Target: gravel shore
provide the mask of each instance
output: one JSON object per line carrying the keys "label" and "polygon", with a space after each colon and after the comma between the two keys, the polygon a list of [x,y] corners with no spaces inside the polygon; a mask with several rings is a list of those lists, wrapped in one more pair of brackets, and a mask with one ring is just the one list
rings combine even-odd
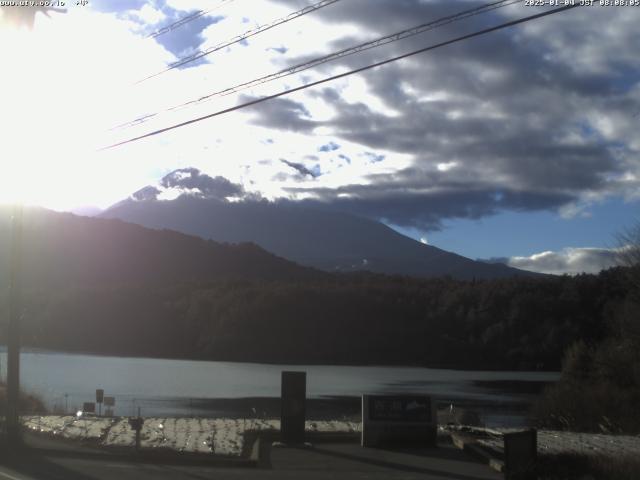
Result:
{"label": "gravel shore", "polygon": [[[563,454],[582,455],[628,456],[640,457],[640,436],[585,433],[543,430],[538,430],[537,434],[538,450],[538,455],[559,455]],[[503,441],[499,436],[493,435],[488,438],[478,439],[479,443],[499,451],[503,451]],[[509,429],[498,429],[498,431],[506,432],[513,431]]]}
{"label": "gravel shore", "polygon": [[[248,431],[278,431],[280,427],[279,419],[188,418],[146,417],[141,432],[141,448],[154,449],[164,448],[185,452],[212,453],[228,456],[240,456],[243,451],[244,434]],[[34,432],[71,440],[84,441],[107,447],[132,447],[135,443],[135,435],[126,417],[87,417],[78,419],[74,416],[31,416],[22,418],[24,426]],[[617,456],[623,455],[640,457],[640,436],[596,434],[538,430],[538,453],[553,455],[565,454]],[[305,422],[308,433],[348,433],[357,434],[361,428],[360,422],[345,420],[318,420]],[[473,428],[478,437],[478,442],[497,451],[501,451],[503,447],[501,434],[514,429],[491,429],[482,433],[482,429]]]}
{"label": "gravel shore", "polygon": [[[210,453],[227,456],[238,456],[242,454],[244,446],[244,432],[249,431],[279,431],[281,422],[276,419],[184,418],[146,417],[141,432],[141,448],[146,449],[164,448],[185,452]],[[74,416],[23,416],[23,425],[33,432],[73,440],[83,441],[106,447],[131,447],[135,445],[135,432],[131,429],[127,417],[86,417],[78,419]],[[310,433],[357,433],[360,429],[360,423],[344,420],[318,420],[306,422],[306,430]]]}

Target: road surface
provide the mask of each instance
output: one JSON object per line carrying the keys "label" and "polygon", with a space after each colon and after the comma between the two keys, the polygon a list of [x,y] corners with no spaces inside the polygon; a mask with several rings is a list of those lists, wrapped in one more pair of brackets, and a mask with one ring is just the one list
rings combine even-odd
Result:
{"label": "road surface", "polygon": [[211,465],[157,464],[137,461],[129,457],[109,455],[95,450],[61,449],[29,449],[15,453],[5,451],[0,453],[0,480],[195,480],[218,479],[258,480],[265,479],[294,479],[298,480],[349,479],[393,480],[397,479],[452,480],[479,480],[502,479],[502,475],[450,445],[442,445],[437,448],[395,451],[362,448],[356,443],[319,443],[310,448],[267,448],[261,466],[231,466],[227,464]]}

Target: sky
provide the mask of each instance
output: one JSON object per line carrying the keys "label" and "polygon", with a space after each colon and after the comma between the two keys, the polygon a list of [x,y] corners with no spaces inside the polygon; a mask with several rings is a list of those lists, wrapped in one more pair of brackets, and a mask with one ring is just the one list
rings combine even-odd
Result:
{"label": "sky", "polygon": [[[376,219],[417,240],[473,258],[501,261],[522,268],[553,273],[596,272],[613,264],[617,233],[639,221],[640,191],[640,59],[636,53],[640,40],[640,7],[580,7],[438,49],[112,149],[102,147],[207,114],[548,9],[517,3],[450,23],[412,37],[328,62],[309,70],[223,96],[192,102],[215,92],[371,40],[482,5],[476,1],[426,0],[342,0],[142,82],[171,64],[313,4],[313,0],[91,0],[82,6],[70,1],[66,13],[36,14],[33,30],[16,26],[5,12],[0,19],[0,60],[3,64],[0,110],[2,178],[0,203],[21,202],[64,211],[92,205],[104,209],[179,169],[197,168],[205,179],[224,178],[228,201],[305,202]],[[156,38],[151,33],[201,9],[207,14]],[[125,125],[152,114],[146,121]]]}

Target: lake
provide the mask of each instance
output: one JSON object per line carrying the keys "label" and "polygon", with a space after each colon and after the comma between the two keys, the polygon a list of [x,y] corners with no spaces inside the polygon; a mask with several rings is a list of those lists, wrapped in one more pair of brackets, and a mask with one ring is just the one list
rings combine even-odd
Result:
{"label": "lake", "polygon": [[[244,416],[277,414],[277,402],[272,399],[280,396],[280,373],[284,370],[307,371],[307,392],[313,406],[331,403],[339,410],[343,405],[349,414],[359,407],[357,398],[362,394],[407,393],[424,393],[434,396],[441,403],[468,406],[481,410],[485,423],[495,425],[518,425],[523,423],[527,407],[544,385],[557,380],[559,374],[554,372],[490,371],[473,371],[408,367],[364,366],[290,365],[113,357],[28,350],[23,350],[21,357],[21,383],[23,389],[41,396],[49,408],[75,411],[85,402],[95,400],[95,389],[103,388],[106,395],[116,397],[115,415],[133,415],[139,406],[145,416],[225,415]],[[6,353],[2,351],[0,374],[6,379]]]}

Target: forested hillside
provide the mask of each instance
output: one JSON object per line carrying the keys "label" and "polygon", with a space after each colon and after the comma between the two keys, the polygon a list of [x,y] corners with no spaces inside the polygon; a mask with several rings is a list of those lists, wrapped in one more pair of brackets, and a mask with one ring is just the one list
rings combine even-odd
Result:
{"label": "forested hillside", "polygon": [[600,274],[572,277],[520,278],[485,281],[459,281],[447,278],[426,280],[368,274],[336,275],[319,280],[297,281],[221,281],[160,287],[144,285],[98,287],[78,286],[28,292],[23,336],[25,344],[36,347],[96,352],[108,354],[293,363],[410,364],[472,368],[558,369],[565,348],[578,340],[594,342],[601,338],[615,319],[629,292],[624,269],[613,269]]}
{"label": "forested hillside", "polygon": [[[180,282],[209,281],[224,279],[281,280],[297,280],[318,278],[325,275],[308,267],[302,267],[271,254],[253,244],[224,244],[168,230],[154,230],[117,220],[89,218],[41,209],[26,209],[23,216],[21,240],[21,277],[25,288],[53,289],[79,285],[87,286],[124,285],[173,285]],[[7,281],[11,239],[10,210],[5,207],[0,210],[0,286]]]}

